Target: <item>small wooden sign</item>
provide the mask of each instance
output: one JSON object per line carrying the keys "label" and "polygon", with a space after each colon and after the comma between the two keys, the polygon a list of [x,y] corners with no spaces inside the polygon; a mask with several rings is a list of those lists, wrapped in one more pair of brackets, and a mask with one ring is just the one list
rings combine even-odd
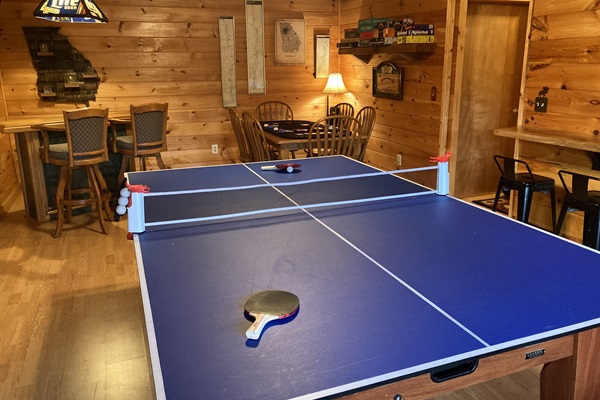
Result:
{"label": "small wooden sign", "polygon": [[398,68],[390,62],[381,62],[378,66],[373,68],[373,76],[372,95],[375,97],[383,97],[397,99],[402,99],[402,76],[403,72],[402,68]]}

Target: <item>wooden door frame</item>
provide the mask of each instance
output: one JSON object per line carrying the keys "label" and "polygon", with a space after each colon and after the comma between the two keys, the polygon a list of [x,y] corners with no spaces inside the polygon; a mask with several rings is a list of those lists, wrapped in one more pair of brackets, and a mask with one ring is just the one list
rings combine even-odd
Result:
{"label": "wooden door frame", "polygon": [[[529,41],[533,11],[533,0],[448,0],[447,5],[447,14],[446,37],[444,61],[444,80],[443,97],[439,143],[439,154],[445,154],[447,150],[447,136],[449,121],[450,98],[453,99],[451,134],[451,141],[450,148],[457,154],[458,132],[460,128],[460,118],[462,94],[461,88],[463,83],[465,62],[465,45],[466,41],[468,8],[469,4],[478,3],[516,5],[528,5],[528,13],[526,29],[521,81],[518,105],[517,125],[522,125],[525,97],[524,97],[529,49]],[[450,174],[450,195],[454,193],[456,174],[456,157],[451,157],[449,166]],[[451,87],[452,56],[456,39],[456,63],[454,83],[454,92],[450,93]],[[457,1],[459,1],[458,31],[455,39],[454,30],[454,17],[456,13]],[[515,146],[515,155],[520,150]]]}

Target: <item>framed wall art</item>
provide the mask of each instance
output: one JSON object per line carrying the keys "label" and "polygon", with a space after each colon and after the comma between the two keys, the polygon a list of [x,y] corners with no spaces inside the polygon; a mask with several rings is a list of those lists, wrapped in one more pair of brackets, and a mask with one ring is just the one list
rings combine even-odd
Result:
{"label": "framed wall art", "polygon": [[301,19],[279,19],[275,21],[275,65],[284,65],[305,64],[305,21]]}
{"label": "framed wall art", "polygon": [[219,36],[220,52],[221,72],[222,104],[224,108],[237,106],[236,77],[236,60],[235,56],[236,52],[235,41],[235,21],[233,16],[219,16]]}
{"label": "framed wall art", "polygon": [[330,35],[315,35],[315,78],[326,78],[329,76],[330,56]]}
{"label": "framed wall art", "polygon": [[265,52],[264,39],[264,25],[263,4],[262,0],[246,0],[245,13],[246,11],[246,30],[248,81],[248,94],[266,94]]}
{"label": "framed wall art", "polygon": [[381,62],[378,66],[373,68],[373,74],[372,95],[375,97],[381,97],[397,99],[402,99],[402,86],[403,70],[402,68],[398,68],[390,62]]}

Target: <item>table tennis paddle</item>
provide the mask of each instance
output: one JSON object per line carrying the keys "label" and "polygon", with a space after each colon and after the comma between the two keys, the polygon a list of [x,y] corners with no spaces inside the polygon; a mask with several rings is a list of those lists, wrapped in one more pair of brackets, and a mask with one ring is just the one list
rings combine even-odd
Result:
{"label": "table tennis paddle", "polygon": [[295,168],[296,169],[301,167],[301,164],[287,163],[286,164],[282,164],[267,166],[263,166],[262,165],[261,170],[265,171],[276,170],[284,170],[289,173],[293,172]]}
{"label": "table tennis paddle", "polygon": [[288,318],[296,314],[299,308],[299,298],[294,294],[286,291],[270,290],[256,293],[247,300],[244,307],[244,311],[256,319],[246,333],[248,339],[258,340],[264,328],[269,321]]}

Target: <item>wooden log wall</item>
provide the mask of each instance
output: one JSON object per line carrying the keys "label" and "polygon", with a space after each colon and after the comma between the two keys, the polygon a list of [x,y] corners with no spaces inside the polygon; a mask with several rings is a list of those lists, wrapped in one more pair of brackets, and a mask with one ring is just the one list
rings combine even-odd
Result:
{"label": "wooden log wall", "polygon": [[[397,155],[401,155],[402,161],[401,168],[406,168],[427,166],[429,157],[438,154],[442,103],[444,55],[444,40],[446,29],[446,3],[438,0],[427,0],[416,2],[399,2],[391,0],[342,0],[341,7],[340,26],[342,34],[344,29],[356,27],[359,19],[386,17],[402,18],[409,17],[419,24],[435,24],[436,53],[426,55],[414,63],[396,54],[376,54],[367,64],[352,55],[340,55],[341,71],[350,93],[343,96],[343,100],[355,104],[355,110],[368,105],[377,108],[376,125],[364,161],[387,170],[397,169]],[[384,61],[391,61],[398,67],[404,68],[403,100],[372,97],[372,68]],[[411,178],[435,187],[434,174],[428,173],[412,174]]]}
{"label": "wooden log wall", "polygon": [[[253,111],[257,104],[267,100],[282,100],[290,104],[298,118],[311,119],[325,114],[325,97],[322,93],[327,79],[314,79],[314,34],[331,34],[331,63],[336,66],[339,60],[334,46],[339,40],[339,3],[335,0],[327,2],[316,0],[264,1],[266,80],[266,95],[248,95],[245,37],[245,0],[214,0],[192,1],[170,0],[100,0],[98,4],[109,20],[109,24],[58,24],[34,18],[32,14],[39,1],[3,0],[0,4],[0,72],[3,78],[6,97],[3,102],[9,120],[47,115],[60,117],[61,110],[84,106],[40,101],[35,88],[36,76],[21,27],[59,26],[61,34],[90,61],[102,77],[96,100],[90,106],[109,107],[111,113],[129,113],[129,104],[141,104],[147,102],[169,102],[168,150],[163,157],[168,167],[172,168],[233,162],[238,158],[238,150],[226,109],[222,108],[218,28],[218,16],[235,16],[238,108],[242,111]],[[306,64],[299,66],[274,65],[274,19],[304,19],[306,26]],[[219,154],[211,154],[212,144],[219,145]]]}
{"label": "wooden log wall", "polygon": [[[600,4],[593,0],[535,0],[531,33],[525,91],[524,114],[522,124],[527,127],[576,133],[593,137],[600,133]],[[586,152],[554,146],[523,142],[521,157],[530,162],[537,173],[554,177],[556,181],[559,207],[565,194],[556,172],[561,168],[591,172],[592,162]],[[582,235],[582,212],[568,213],[561,233],[566,236],[575,240],[580,240]],[[537,220],[546,220],[549,212],[547,199],[540,196],[532,210],[532,219]],[[548,111],[544,113],[534,112],[535,98],[544,87],[548,87]]]}

